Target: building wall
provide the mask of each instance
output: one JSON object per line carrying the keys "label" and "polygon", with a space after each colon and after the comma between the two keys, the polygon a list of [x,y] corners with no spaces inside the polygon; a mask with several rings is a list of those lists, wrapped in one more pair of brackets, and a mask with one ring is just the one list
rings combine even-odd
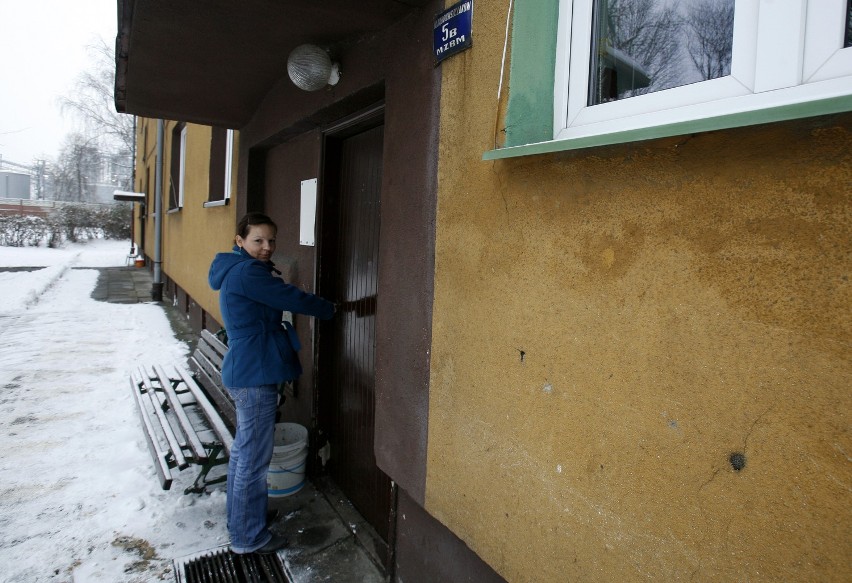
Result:
{"label": "building wall", "polygon": [[145,193],[145,204],[134,204],[133,240],[137,247],[137,253],[148,258],[153,258],[154,252],[154,232],[156,137],[157,133],[156,120],[144,118],[137,118],[136,133],[136,141],[135,180],[134,191]]}
{"label": "building wall", "polygon": [[[298,218],[300,180],[321,177],[323,129],[383,102],[385,127],[378,276],[378,306],[376,318],[376,393],[375,452],[378,466],[415,500],[422,504],[425,491],[432,277],[439,73],[435,67],[428,42],[432,21],[441,3],[433,2],[385,30],[344,44],[340,49],[340,62],[345,72],[339,84],[314,93],[298,90],[285,75],[267,95],[242,133],[240,184],[246,191],[246,210],[265,209],[284,227],[277,251],[296,267],[298,284],[310,292],[316,279],[316,248],[298,246]],[[312,361],[310,336],[305,336],[300,357],[306,370]],[[310,330],[310,322],[296,320],[300,336]],[[305,411],[314,405],[296,403],[295,407]]]}
{"label": "building wall", "polygon": [[[216,252],[231,250],[236,222],[236,206],[232,199],[231,204],[204,208],[203,204],[208,200],[211,127],[188,123],[185,165],[186,169],[184,205],[179,211],[169,211],[168,190],[170,186],[171,164],[172,130],[177,122],[165,121],[163,167],[163,214],[162,271],[188,295],[190,304],[208,313],[218,322],[222,321],[218,303],[218,294],[209,288],[207,275],[210,264]],[[146,147],[140,147],[137,159],[137,189],[144,192],[146,173],[150,173],[150,181],[146,222],[146,254],[151,262],[154,257],[154,203],[157,120],[144,119],[139,122],[139,134],[143,137],[147,126],[147,140],[139,139]],[[235,178],[232,192],[237,191]]]}
{"label": "building wall", "polygon": [[26,174],[2,171],[0,174],[0,198],[7,198],[30,199],[30,176]]}
{"label": "building wall", "polygon": [[[165,215],[163,235],[164,239],[163,270],[205,310],[214,315],[217,321],[222,321],[218,305],[218,294],[208,287],[207,276],[210,264],[216,252],[230,251],[234,243],[236,219],[234,204],[204,208],[203,203],[207,201],[209,190],[209,171],[211,127],[188,124],[186,151],[186,188],[183,208],[178,212],[170,212]],[[164,156],[164,179],[167,185],[171,170],[171,156]],[[170,146],[172,122],[166,123],[166,143]]]}
{"label": "building wall", "polygon": [[[315,275],[316,247],[299,245],[301,196],[300,188],[301,180],[318,177],[320,139],[315,131],[288,141],[270,151],[266,161],[265,195],[262,201],[257,201],[257,208],[270,215],[277,222],[279,229],[276,245],[277,250],[273,260],[282,272],[282,279],[304,291],[317,293]],[[284,414],[291,420],[311,426],[309,422],[314,416],[314,372],[312,364],[314,357],[314,332],[317,325],[315,319],[307,316],[296,315],[294,321],[302,346],[300,357],[304,370],[302,375],[295,382],[295,398],[289,399]]]}
{"label": "building wall", "polygon": [[[349,44],[342,50],[341,63],[345,73],[338,86],[314,93],[301,92],[285,78],[268,94],[250,122],[242,131],[240,183],[247,193],[244,210],[265,210],[279,223],[278,257],[287,280],[310,292],[316,283],[317,248],[298,245],[300,181],[319,176],[322,191],[323,129],[383,102],[384,144],[376,333],[375,453],[377,465],[394,481],[399,493],[395,517],[395,559],[388,571],[395,573],[394,581],[419,582],[481,582],[502,580],[464,542],[423,509],[426,480],[428,406],[436,183],[438,150],[437,137],[440,70],[436,69],[428,40],[434,16],[442,3],[434,2],[380,33]],[[296,327],[302,340],[301,360],[306,371],[298,382],[297,396],[288,400],[284,416],[307,425],[316,414],[310,365],[312,361],[311,319],[297,317]]]}
{"label": "building wall", "polygon": [[[248,210],[265,210],[280,223],[277,260],[287,280],[311,292],[316,280],[316,249],[298,246],[299,180],[320,175],[322,158],[322,128],[379,103],[384,102],[385,142],[379,270],[380,306],[377,318],[376,455],[380,467],[390,475],[399,488],[400,507],[394,531],[402,549],[393,565],[402,581],[496,581],[501,579],[462,541],[423,510],[426,469],[426,440],[432,297],[438,108],[440,71],[434,67],[430,46],[432,19],[443,3],[433,2],[386,30],[342,45],[345,74],[339,86],[310,94],[295,89],[285,77],[269,92],[247,126],[241,129],[240,162],[237,180],[239,195],[230,208],[196,209],[197,200],[188,198],[182,211],[164,215],[166,289],[193,323],[200,305],[218,319],[218,308],[192,285],[204,282],[210,254],[231,238],[236,217]],[[288,398],[286,418],[308,424],[315,406],[311,383],[312,350],[309,321],[296,322],[304,345],[300,356],[305,367],[295,398]],[[207,177],[194,169],[205,167],[193,152],[187,183],[200,186]],[[149,205],[146,229],[146,255],[153,255],[153,204]],[[209,141],[196,126],[190,126],[189,151]],[[165,181],[168,185],[172,121],[166,125]],[[156,124],[149,119],[146,149],[152,153],[155,146]],[[213,219],[226,209],[235,214],[217,225]],[[146,161],[153,185],[154,154],[148,153]],[[197,197],[191,186],[188,197]]]}
{"label": "building wall", "polygon": [[[443,63],[426,494],[425,507],[508,581],[769,580],[846,580],[852,576],[850,390],[850,195],[852,184],[852,117],[848,114],[561,153],[485,162],[482,153],[495,147],[502,119],[497,96],[507,3],[478,0],[474,17],[475,46]],[[737,472],[731,463],[732,454],[742,454],[746,465]]]}

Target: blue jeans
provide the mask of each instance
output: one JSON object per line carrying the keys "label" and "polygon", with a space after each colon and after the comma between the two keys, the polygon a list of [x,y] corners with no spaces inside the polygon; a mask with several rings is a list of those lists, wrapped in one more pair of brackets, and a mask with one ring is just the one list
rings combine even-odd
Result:
{"label": "blue jeans", "polygon": [[229,459],[227,482],[227,519],[232,551],[236,553],[250,553],[264,546],[272,538],[266,523],[267,501],[267,472],[273,452],[274,441],[275,417],[278,401],[277,385],[265,385],[256,387],[236,388],[227,388],[235,403],[237,418],[237,428]]}

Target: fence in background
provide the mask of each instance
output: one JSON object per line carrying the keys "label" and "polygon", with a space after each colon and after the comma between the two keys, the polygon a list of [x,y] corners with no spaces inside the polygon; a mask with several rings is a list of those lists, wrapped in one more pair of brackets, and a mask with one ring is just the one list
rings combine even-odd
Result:
{"label": "fence in background", "polygon": [[0,215],[11,216],[36,216],[47,217],[55,210],[68,207],[87,208],[94,210],[113,207],[114,203],[95,203],[46,200],[0,198]]}

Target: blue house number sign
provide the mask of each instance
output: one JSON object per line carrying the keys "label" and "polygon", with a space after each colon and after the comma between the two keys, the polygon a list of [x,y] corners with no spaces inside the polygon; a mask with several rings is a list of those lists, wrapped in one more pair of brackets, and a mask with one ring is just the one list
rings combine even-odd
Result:
{"label": "blue house number sign", "polygon": [[465,0],[454,5],[437,16],[434,24],[433,47],[436,60],[436,64],[447,58],[468,48],[472,45],[472,18],[473,0]]}

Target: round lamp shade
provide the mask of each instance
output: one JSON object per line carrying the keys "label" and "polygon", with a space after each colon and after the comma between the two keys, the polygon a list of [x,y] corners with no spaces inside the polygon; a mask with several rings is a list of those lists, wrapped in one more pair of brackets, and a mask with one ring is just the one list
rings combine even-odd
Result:
{"label": "round lamp shade", "polygon": [[290,79],[298,87],[307,91],[317,91],[328,85],[335,85],[339,79],[339,71],[337,63],[333,63],[328,53],[319,46],[308,44],[297,46],[290,54],[287,61],[287,68]]}

